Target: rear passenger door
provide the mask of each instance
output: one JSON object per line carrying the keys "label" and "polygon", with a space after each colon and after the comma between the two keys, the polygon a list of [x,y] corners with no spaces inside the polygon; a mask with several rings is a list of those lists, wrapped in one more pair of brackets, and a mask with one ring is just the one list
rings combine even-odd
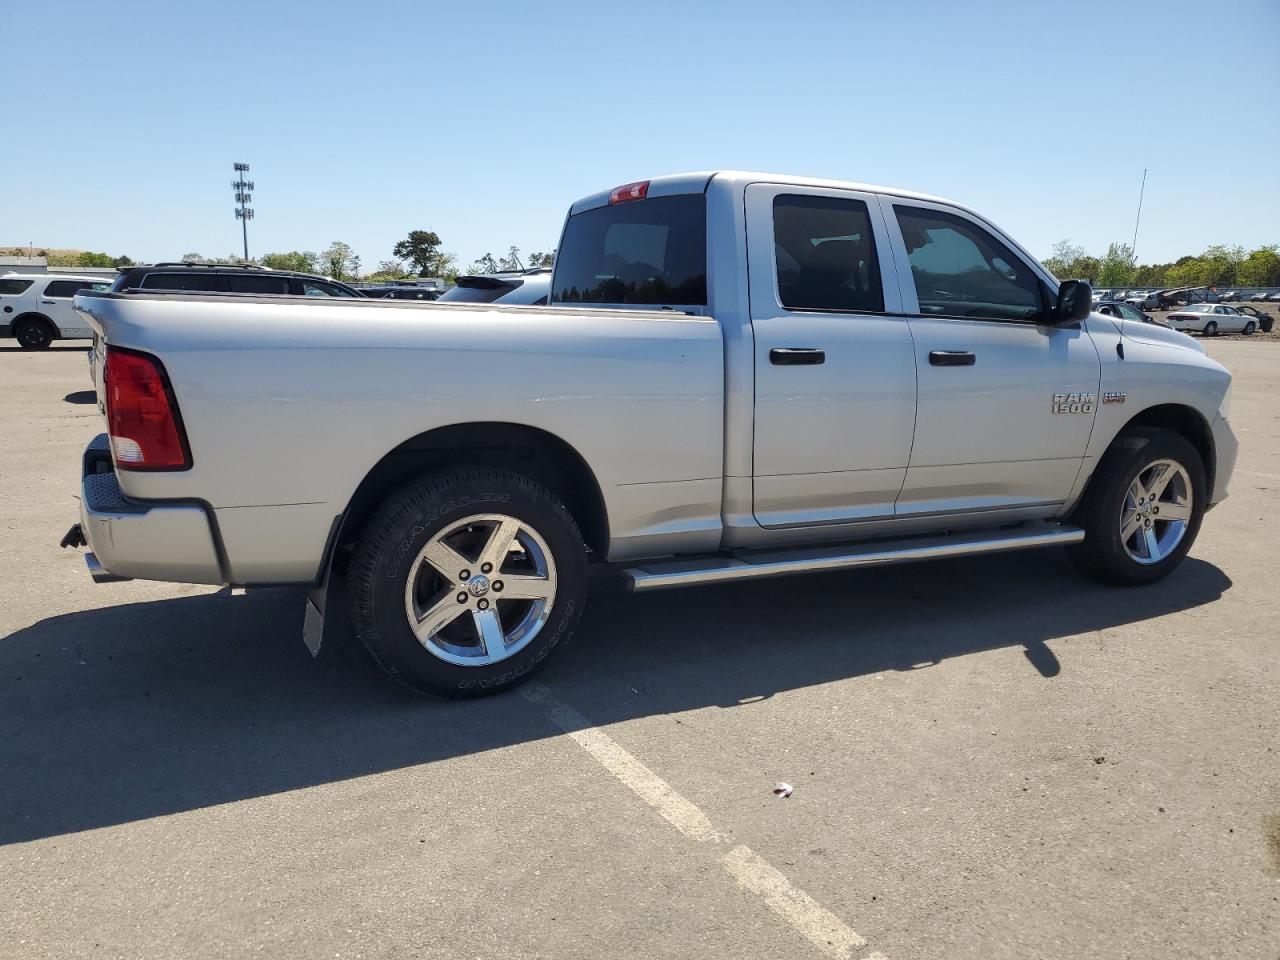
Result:
{"label": "rear passenger door", "polygon": [[80,289],[93,289],[93,282],[80,280],[54,280],[47,283],[41,293],[39,301],[39,310],[56,324],[61,338],[88,338],[92,336],[92,329],[73,309],[73,297]]}
{"label": "rear passenger door", "polygon": [[898,517],[1019,511],[1021,515],[1051,515],[1069,495],[1082,462],[1094,419],[1101,366],[1097,350],[1082,325],[1052,326],[1051,290],[1030,262],[976,218],[954,207],[884,196],[881,201],[890,231],[914,345],[918,392],[914,445],[896,512]]}
{"label": "rear passenger door", "polygon": [[910,332],[899,311],[899,293],[886,250],[889,238],[874,194],[753,183],[745,189],[751,321],[754,338],[755,392],[753,504],[756,521],[769,528],[890,518],[907,470],[915,418],[915,367]]}

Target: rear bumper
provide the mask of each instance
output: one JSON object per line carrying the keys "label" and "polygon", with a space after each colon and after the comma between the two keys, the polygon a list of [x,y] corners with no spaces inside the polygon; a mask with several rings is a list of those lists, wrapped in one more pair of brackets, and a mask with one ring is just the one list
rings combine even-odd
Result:
{"label": "rear bumper", "polygon": [[82,468],[81,529],[98,566],[116,577],[208,584],[225,583],[208,506],[196,502],[134,501],[124,497],[114,472],[102,472],[104,463],[110,466],[110,451],[105,433],[94,439],[85,451]]}

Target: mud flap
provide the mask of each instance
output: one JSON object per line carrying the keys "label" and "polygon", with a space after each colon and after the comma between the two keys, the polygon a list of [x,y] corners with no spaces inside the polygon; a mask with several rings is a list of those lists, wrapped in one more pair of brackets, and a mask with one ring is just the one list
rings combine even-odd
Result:
{"label": "mud flap", "polygon": [[309,591],[304,612],[303,637],[305,643],[314,658],[318,658],[326,637],[326,611],[329,607],[333,592],[333,578],[327,573],[323,582]]}

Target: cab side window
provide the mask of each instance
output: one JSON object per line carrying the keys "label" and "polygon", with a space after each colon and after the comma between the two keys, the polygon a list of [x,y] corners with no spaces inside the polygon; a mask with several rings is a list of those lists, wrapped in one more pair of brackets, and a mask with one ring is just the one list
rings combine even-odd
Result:
{"label": "cab side window", "polygon": [[1047,314],[1047,303],[1040,280],[1024,262],[988,232],[962,217],[934,210],[895,204],[894,208],[905,242],[921,314],[964,318],[1038,322]]}
{"label": "cab side window", "polygon": [[774,200],[775,257],[779,296],[782,306],[794,310],[869,312],[884,312],[884,301],[879,264],[866,203],[858,200],[819,196],[779,195]]}

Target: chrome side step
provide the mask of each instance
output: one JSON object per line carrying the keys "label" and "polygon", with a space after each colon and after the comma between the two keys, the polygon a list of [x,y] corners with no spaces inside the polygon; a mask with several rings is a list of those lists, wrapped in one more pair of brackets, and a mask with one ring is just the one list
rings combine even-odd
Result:
{"label": "chrome side step", "polygon": [[993,531],[961,532],[954,535],[867,543],[856,545],[828,545],[742,553],[727,557],[649,561],[624,569],[622,573],[632,591],[637,592],[756,578],[838,570],[855,567],[986,554],[1031,548],[1079,543],[1086,537],[1082,529],[1055,524],[1039,524],[1030,527]]}

